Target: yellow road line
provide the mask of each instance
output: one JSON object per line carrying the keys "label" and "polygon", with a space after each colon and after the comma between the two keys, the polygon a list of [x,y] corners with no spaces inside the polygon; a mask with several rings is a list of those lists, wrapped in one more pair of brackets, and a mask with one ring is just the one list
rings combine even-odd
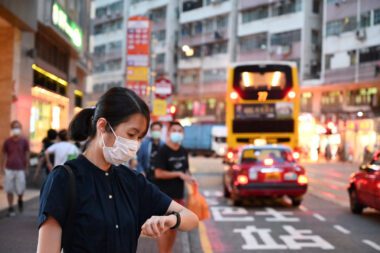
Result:
{"label": "yellow road line", "polygon": [[209,239],[207,235],[207,230],[205,224],[202,222],[200,222],[199,225],[199,233],[201,245],[204,253],[213,253],[211,245]]}

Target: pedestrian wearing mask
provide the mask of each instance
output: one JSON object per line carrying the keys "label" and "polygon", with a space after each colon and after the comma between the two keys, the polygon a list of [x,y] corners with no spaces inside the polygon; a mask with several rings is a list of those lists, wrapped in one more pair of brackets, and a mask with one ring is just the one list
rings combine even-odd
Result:
{"label": "pedestrian wearing mask", "polygon": [[159,149],[161,147],[165,144],[161,139],[162,127],[162,122],[153,122],[150,127],[150,131],[151,137],[146,137],[143,141],[139,150],[137,154],[138,165],[137,166],[137,171],[144,174],[148,180],[153,181],[154,179],[154,169],[153,165]]}
{"label": "pedestrian wearing mask", "polygon": [[15,216],[15,211],[13,205],[14,194],[18,195],[18,208],[21,213],[23,210],[23,196],[26,186],[26,179],[25,179],[28,168],[30,156],[29,143],[27,139],[22,136],[22,124],[18,121],[11,121],[11,136],[4,142],[3,147],[3,159],[1,168],[1,172],[5,173],[4,184],[4,189],[7,194],[8,206],[8,216]]}
{"label": "pedestrian wearing mask", "polygon": [[[46,150],[56,142],[57,135],[58,135],[57,131],[53,129],[49,129],[47,132],[47,135],[42,141],[43,146],[38,162],[33,179],[35,182],[41,170],[42,167],[44,172],[43,176],[44,180],[45,180],[50,171],[47,165],[47,160],[46,162],[45,154]],[[54,161],[54,154],[49,154],[49,159],[50,161]]]}
{"label": "pedestrian wearing mask", "polygon": [[[51,171],[55,166],[62,165],[67,161],[76,158],[80,153],[80,151],[77,146],[70,142],[69,142],[68,138],[68,134],[67,130],[63,129],[58,132],[58,134],[59,142],[53,144],[53,145],[49,146],[45,152],[45,157],[49,171]],[[54,161],[51,161],[50,156],[52,154],[54,154]],[[54,162],[54,167],[53,165]]]}
{"label": "pedestrian wearing mask", "polygon": [[[170,122],[168,128],[168,133],[166,143],[163,147],[159,149],[155,163],[155,184],[159,187],[161,191],[165,193],[174,200],[183,205],[184,203],[184,182],[194,183],[195,179],[190,174],[189,169],[188,154],[184,147],[181,146],[184,135],[184,130],[182,126],[179,122]],[[158,239],[159,253],[168,253],[172,252],[176,237],[176,231],[168,231],[159,238]]]}
{"label": "pedestrian wearing mask", "polygon": [[[143,175],[121,165],[134,158],[139,147],[141,139],[145,136],[149,125],[149,110],[145,102],[132,91],[126,88],[116,87],[107,91],[100,99],[95,107],[82,110],[71,122],[69,130],[73,139],[78,141],[89,140],[85,152],[76,159],[66,162],[71,168],[74,175],[76,188],[75,211],[72,221],[70,240],[64,240],[63,251],[73,253],[81,252],[102,253],[121,253],[136,252],[138,239],[140,234],[156,238],[169,229],[191,230],[197,226],[198,222],[196,215],[171,199],[148,181]],[[58,253],[61,249],[61,236],[68,232],[66,228],[69,209],[67,201],[68,197],[69,174],[59,166],[50,173],[41,193],[40,209],[38,218],[39,222],[39,233],[37,253],[54,252]]]}

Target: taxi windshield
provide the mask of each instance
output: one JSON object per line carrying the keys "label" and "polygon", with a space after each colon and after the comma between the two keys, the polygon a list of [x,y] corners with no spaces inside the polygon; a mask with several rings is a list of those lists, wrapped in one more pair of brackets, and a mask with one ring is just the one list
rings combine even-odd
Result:
{"label": "taxi windshield", "polygon": [[272,159],[274,163],[294,162],[294,160],[290,151],[285,149],[244,149],[242,153],[241,159],[241,163],[263,163],[265,159]]}

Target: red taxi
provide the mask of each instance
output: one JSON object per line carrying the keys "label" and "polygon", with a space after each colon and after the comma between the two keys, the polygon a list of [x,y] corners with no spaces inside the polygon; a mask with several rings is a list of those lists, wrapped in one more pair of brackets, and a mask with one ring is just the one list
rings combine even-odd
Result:
{"label": "red taxi", "polygon": [[361,165],[358,172],[352,174],[350,178],[348,189],[350,204],[351,211],[356,214],[361,214],[366,207],[371,207],[380,211],[380,154],[378,151],[374,156],[373,160],[369,164]]}
{"label": "red taxi", "polygon": [[291,149],[285,146],[277,145],[256,146],[252,145],[248,145],[241,148],[237,154],[233,162],[230,162],[224,176],[224,196],[232,199],[234,205],[240,205],[243,199],[262,197],[279,197],[288,196],[291,200],[293,206],[298,206],[302,203],[303,195],[307,192],[308,179],[305,174],[304,168],[298,165],[294,159]]}

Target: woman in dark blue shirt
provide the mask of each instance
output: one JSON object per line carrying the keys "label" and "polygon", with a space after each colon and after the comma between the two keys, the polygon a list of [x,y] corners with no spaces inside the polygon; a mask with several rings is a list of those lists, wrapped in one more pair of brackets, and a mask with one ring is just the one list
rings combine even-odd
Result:
{"label": "woman in dark blue shirt", "polygon": [[[146,180],[143,175],[127,169],[121,165],[135,156],[141,141],[147,131],[149,123],[149,110],[143,100],[130,90],[125,88],[112,88],[101,97],[95,108],[82,110],[70,124],[70,132],[73,139],[79,141],[87,140],[88,144],[85,153],[74,160],[67,162],[72,170],[75,177],[76,192],[75,197],[75,210],[73,219],[68,219],[70,202],[69,175],[62,167],[55,168],[49,176],[41,191],[39,218],[39,235],[37,253],[60,252],[62,245],[65,253],[90,252],[114,253],[125,252],[136,252],[138,238],[141,234],[151,237],[157,238],[168,230],[178,228],[184,231],[190,230],[197,226],[198,220],[196,215],[171,199]],[[62,232],[67,235],[66,231],[68,220],[72,221],[69,244],[61,245]]]}

